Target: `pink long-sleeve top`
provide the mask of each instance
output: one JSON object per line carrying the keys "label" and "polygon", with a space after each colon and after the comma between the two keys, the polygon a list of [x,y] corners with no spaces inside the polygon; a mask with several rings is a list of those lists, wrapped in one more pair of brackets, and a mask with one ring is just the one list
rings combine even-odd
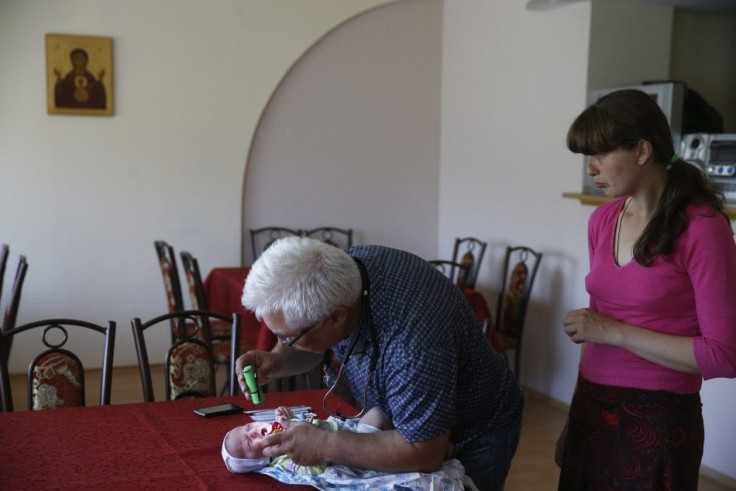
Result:
{"label": "pink long-sleeve top", "polygon": [[673,252],[665,257],[659,256],[650,267],[643,267],[635,261],[619,266],[614,259],[614,243],[617,218],[626,198],[622,198],[607,203],[596,209],[590,217],[588,229],[590,261],[590,272],[586,278],[586,288],[590,296],[590,308],[604,315],[625,323],[659,332],[693,338],[694,355],[701,374],[688,374],[650,362],[622,348],[591,343],[587,343],[580,367],[582,375],[587,379],[599,384],[683,393],[693,393],[700,390],[703,380],[718,377],[736,378],[736,246],[729,222],[711,208],[703,205],[692,205],[688,208],[689,224],[686,231],[676,239]]}

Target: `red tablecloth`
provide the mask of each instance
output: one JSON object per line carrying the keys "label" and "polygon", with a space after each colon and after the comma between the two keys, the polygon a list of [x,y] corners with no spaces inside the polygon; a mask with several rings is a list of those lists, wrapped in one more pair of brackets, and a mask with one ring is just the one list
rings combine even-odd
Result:
{"label": "red tablecloth", "polygon": [[[249,411],[254,406],[242,397],[213,398],[18,412],[0,414],[0,490],[84,489],[125,490],[174,489],[189,490],[246,489],[250,490],[293,489],[314,489],[304,486],[285,485],[261,474],[232,474],[226,468],[219,453],[225,433],[234,427],[251,421],[248,416],[239,414],[206,418],[192,414],[195,408],[235,401]],[[325,417],[321,403],[325,390],[266,393],[266,402],[257,408],[274,408],[278,406],[308,405],[321,417]],[[330,395],[330,410],[350,413],[354,409],[341,398]]]}
{"label": "red tablecloth", "polygon": [[249,267],[222,267],[212,269],[204,281],[204,288],[208,309],[230,315],[236,311],[242,314],[242,336],[247,345],[260,350],[269,351],[276,342],[276,338],[267,327],[258,320],[253,313],[242,306],[241,299],[245,279],[250,271]]}

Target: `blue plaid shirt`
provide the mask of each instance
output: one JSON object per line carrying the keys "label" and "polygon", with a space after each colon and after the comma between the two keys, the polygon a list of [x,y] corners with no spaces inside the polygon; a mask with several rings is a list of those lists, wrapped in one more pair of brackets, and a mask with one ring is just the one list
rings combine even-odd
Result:
{"label": "blue plaid shirt", "polygon": [[[363,324],[354,352],[344,370],[349,389],[357,401],[362,402],[364,389],[368,377],[372,346],[371,333],[375,333],[379,353],[377,366],[368,391],[367,408],[378,406],[408,442],[413,443],[433,439],[450,429],[450,439],[458,451],[470,445],[475,438],[510,430],[520,424],[523,406],[523,397],[514,376],[504,359],[490,347],[473,312],[462,293],[443,275],[421,258],[406,252],[379,246],[358,246],[345,250],[348,254],[364,263],[370,279],[370,305],[373,327],[366,325],[366,315],[361,316]],[[332,348],[336,357],[342,364],[353,340],[353,335]]]}

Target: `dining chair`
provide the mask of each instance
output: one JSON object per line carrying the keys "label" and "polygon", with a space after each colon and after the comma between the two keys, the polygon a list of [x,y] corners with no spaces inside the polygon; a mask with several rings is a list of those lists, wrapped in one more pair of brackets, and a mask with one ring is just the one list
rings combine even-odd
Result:
{"label": "dining chair", "polygon": [[[105,326],[78,319],[49,319],[37,321],[14,327],[0,335],[0,368],[2,383],[2,393],[3,411],[13,411],[13,402],[10,383],[7,344],[19,334],[32,331],[41,332],[40,339],[35,342],[42,351],[30,361],[27,380],[28,410],[37,410],[86,405],[85,384],[85,367],[79,356],[80,350],[76,354],[65,346],[70,337],[74,340],[74,346],[89,346],[93,341],[91,334],[95,332],[103,335],[102,352],[102,366],[99,405],[110,405],[114,348],[115,344],[116,325],[115,321],[107,321]],[[25,354],[33,348],[31,336],[22,336]],[[95,363],[95,357],[85,355],[86,364]]]}
{"label": "dining chair", "polygon": [[[4,333],[10,330],[15,326],[20,303],[22,290],[28,267],[28,264],[25,256],[21,255],[19,258],[18,263],[11,288],[10,298],[5,310],[3,318],[2,331]],[[5,350],[5,356],[9,355],[12,344],[12,338],[8,338],[3,349]]]}
{"label": "dining chair", "polygon": [[342,249],[352,247],[353,243],[353,230],[334,227],[319,227],[313,229],[304,231],[304,236],[314,238],[322,241],[326,243]]}
{"label": "dining chair", "polygon": [[303,231],[299,229],[293,229],[281,227],[263,227],[256,229],[249,229],[251,244],[252,259],[254,263],[262,253],[274,242],[281,238],[292,236],[303,236]]}
{"label": "dining chair", "polygon": [[452,261],[468,265],[468,275],[466,283],[466,288],[475,288],[478,274],[487,246],[487,242],[482,241],[474,237],[466,237],[462,238],[456,238],[453,251]]}
{"label": "dining chair", "polygon": [[[176,256],[173,247],[163,240],[156,240],[154,245],[162,274],[168,308],[169,312],[181,312],[184,308],[183,297],[176,259]],[[171,338],[172,342],[175,340],[177,327],[175,322],[172,318],[170,325],[171,329]]]}
{"label": "dining chair", "polygon": [[495,323],[488,333],[492,345],[501,351],[508,360],[508,351],[514,351],[513,371],[518,381],[520,373],[520,366],[524,325],[530,295],[541,259],[543,254],[527,247],[519,246],[515,247],[507,247],[504,260],[502,281],[498,296]]}
{"label": "dining chair", "polygon": [[[212,351],[215,358],[216,370],[223,366],[227,370],[229,363],[232,324],[231,320],[209,319],[205,315],[201,320],[202,327],[208,334]],[[209,310],[208,304],[197,258],[187,251],[182,251],[180,254],[189,290],[191,309],[196,310]],[[241,336],[240,341],[239,353],[243,353],[256,348],[247,344]],[[225,384],[220,392],[224,394],[227,388],[231,374],[228,370]]]}
{"label": "dining chair", "polygon": [[[230,374],[235,374],[235,362],[240,354],[239,343],[241,327],[241,317],[239,313],[228,315],[202,310],[186,310],[178,312],[170,312],[143,322],[138,316],[131,321],[143,391],[144,401],[149,402],[154,401],[154,387],[151,374],[151,365],[146,342],[146,331],[159,329],[163,325],[168,327],[173,319],[176,326],[176,339],[167,350],[163,361],[165,366],[164,388],[166,400],[197,397],[212,397],[217,396],[215,356],[210,347],[208,334],[202,323],[202,318],[207,318],[210,323],[216,320],[231,322],[229,365]],[[240,394],[237,378],[231,375],[228,379],[228,392],[231,396]]]}
{"label": "dining chair", "polygon": [[2,294],[4,275],[6,268],[7,261],[9,253],[9,248],[8,244],[3,243],[0,249],[0,301],[2,298]]}
{"label": "dining chair", "polygon": [[467,287],[467,281],[470,267],[466,262],[465,264],[449,260],[430,260],[428,262],[449,279],[463,292]]}

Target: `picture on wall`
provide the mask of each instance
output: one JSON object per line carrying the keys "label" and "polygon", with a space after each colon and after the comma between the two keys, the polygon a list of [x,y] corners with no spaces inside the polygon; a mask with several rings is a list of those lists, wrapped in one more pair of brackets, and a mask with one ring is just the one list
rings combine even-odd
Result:
{"label": "picture on wall", "polygon": [[113,79],[112,38],[75,35],[46,34],[47,104],[49,114],[106,115],[113,115]]}

